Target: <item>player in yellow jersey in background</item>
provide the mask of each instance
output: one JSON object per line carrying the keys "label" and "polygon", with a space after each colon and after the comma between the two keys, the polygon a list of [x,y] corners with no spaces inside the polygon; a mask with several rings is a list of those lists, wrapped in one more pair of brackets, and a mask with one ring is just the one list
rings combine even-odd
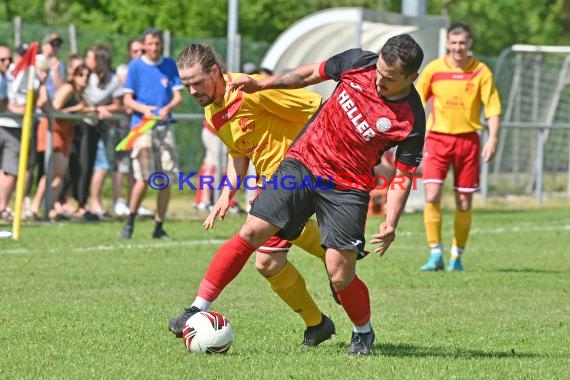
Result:
{"label": "player in yellow jersey in background", "polygon": [[[213,228],[216,220],[224,218],[229,208],[230,202],[238,188],[239,182],[246,176],[249,163],[253,164],[259,178],[257,185],[261,188],[265,182],[269,187],[282,185],[268,182],[303,127],[321,105],[321,95],[303,89],[291,90],[275,90],[252,94],[241,91],[228,91],[227,83],[245,74],[224,72],[212,48],[205,44],[193,44],[182,51],[177,59],[178,70],[184,85],[197,102],[204,108],[206,121],[211,130],[219,137],[228,148],[229,158],[226,180],[219,199],[203,224],[206,229]],[[287,259],[287,254],[291,245],[290,241],[274,236],[258,249],[256,257],[256,268],[269,282],[273,290],[291,309],[300,314],[306,326],[303,345],[315,346],[328,339],[336,332],[332,321],[322,313],[307,290],[303,277]],[[214,257],[208,270],[210,276],[201,282],[196,299],[182,315],[171,319],[169,323],[170,330],[180,336],[185,320],[198,311],[208,309],[223,287],[218,285],[228,283],[238,274],[242,267]],[[309,219],[300,237],[292,243],[323,260],[324,252],[316,220]]]}
{"label": "player in yellow jersey in background", "polygon": [[[463,271],[461,259],[469,236],[472,217],[472,196],[479,188],[480,155],[487,162],[493,158],[496,149],[500,122],[501,106],[499,95],[494,83],[491,70],[484,64],[468,53],[473,43],[470,27],[463,24],[454,24],[447,31],[447,55],[430,62],[421,73],[415,85],[425,106],[429,104],[430,114],[427,121],[427,134],[424,147],[423,176],[425,191],[424,223],[431,256],[425,265],[420,268],[424,271],[434,271],[444,269],[443,249],[441,228],[442,224],[441,207],[442,189],[450,164],[453,168],[456,210],[450,261],[448,267],[448,271]],[[485,117],[488,121],[489,136],[481,151],[479,132],[482,128],[480,121],[481,104],[484,105]]]}

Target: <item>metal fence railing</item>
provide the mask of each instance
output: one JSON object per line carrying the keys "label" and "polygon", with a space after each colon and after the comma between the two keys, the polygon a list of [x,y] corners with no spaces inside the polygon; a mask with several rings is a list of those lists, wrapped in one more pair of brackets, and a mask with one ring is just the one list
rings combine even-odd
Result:
{"label": "metal fence railing", "polygon": [[[188,170],[188,166],[198,167],[203,156],[204,150],[200,137],[203,114],[191,113],[173,113],[173,117],[176,122],[188,125],[191,123],[197,124],[198,128],[193,128],[195,137],[190,140],[179,137],[186,135],[179,128],[175,129],[178,147],[181,158],[188,157],[186,148],[191,147],[195,154],[195,158],[190,164],[187,160],[181,163],[181,167]],[[94,121],[99,121],[96,115],[87,113],[66,113],[56,112],[51,114],[38,113],[34,114],[34,122],[43,117],[47,117],[49,121],[48,132],[46,138],[46,151],[44,154],[44,172],[46,176],[46,183],[51,183],[52,173],[52,166],[53,140],[52,133],[55,120],[74,120],[78,122],[86,119],[90,119]],[[7,112],[0,112],[0,118],[8,118],[16,120],[22,120],[25,115]],[[128,116],[124,114],[115,114],[103,120],[113,122],[128,120]],[[46,206],[51,204],[50,186],[46,186],[46,190],[44,202]],[[114,146],[109,146],[108,159],[111,164],[113,161],[113,156],[109,150],[114,150]],[[44,207],[44,218],[48,220],[49,207]],[[30,149],[36,149],[36,146],[30,146]]]}

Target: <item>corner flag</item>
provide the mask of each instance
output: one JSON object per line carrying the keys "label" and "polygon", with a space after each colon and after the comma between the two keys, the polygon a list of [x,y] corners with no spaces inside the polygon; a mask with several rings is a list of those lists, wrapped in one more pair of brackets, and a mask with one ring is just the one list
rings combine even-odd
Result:
{"label": "corner flag", "polygon": [[34,106],[34,90],[33,88],[35,76],[35,61],[38,49],[38,43],[33,41],[22,58],[21,62],[14,68],[13,73],[15,79],[19,75],[23,75],[22,82],[23,84],[27,78],[27,91],[26,106],[22,125],[21,142],[18,169],[18,173],[16,189],[15,212],[13,223],[13,231],[12,238],[19,241],[20,234],[22,213],[22,207],[25,190],[25,176],[28,162],[28,158],[31,129]]}
{"label": "corner flag", "polygon": [[130,151],[133,147],[136,140],[145,133],[149,131],[154,127],[158,120],[158,118],[143,118],[140,123],[133,127],[125,138],[118,143],[115,149],[117,151]]}

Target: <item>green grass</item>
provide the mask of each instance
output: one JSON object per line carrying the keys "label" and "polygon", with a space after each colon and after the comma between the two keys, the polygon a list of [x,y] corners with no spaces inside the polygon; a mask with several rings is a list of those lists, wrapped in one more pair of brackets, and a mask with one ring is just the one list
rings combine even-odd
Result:
{"label": "green grass", "polygon": [[[315,349],[299,349],[304,325],[271,291],[265,280],[256,273],[252,260],[211,308],[225,314],[233,324],[236,341],[226,356],[190,355],[166,328],[167,319],[192,302],[199,282],[218,244],[238,229],[242,218],[234,216],[211,232],[202,231],[200,221],[170,221],[165,226],[175,240],[168,242],[151,240],[152,221],[137,222],[134,239],[126,243],[116,240],[121,223],[25,225],[21,240],[0,239],[0,379],[142,378],[253,379],[443,378],[543,379],[567,378],[570,371],[570,214],[568,208],[525,210],[477,210],[462,273],[421,273],[417,270],[427,256],[421,214],[405,215],[400,223],[398,238],[385,258],[371,256],[358,263],[358,274],[369,286],[372,307],[372,320],[377,336],[373,357],[351,358],[345,356],[351,327],[344,311],[332,301],[321,262],[295,248],[289,257],[301,271],[319,306],[337,323],[337,336]],[[444,241],[450,241],[453,213],[444,213]],[[378,224],[378,218],[368,221],[368,239]]]}

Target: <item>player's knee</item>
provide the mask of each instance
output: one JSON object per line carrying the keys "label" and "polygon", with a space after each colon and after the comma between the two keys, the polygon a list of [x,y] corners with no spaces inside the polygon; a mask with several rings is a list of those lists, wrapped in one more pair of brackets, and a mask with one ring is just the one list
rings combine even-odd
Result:
{"label": "player's knee", "polygon": [[286,256],[288,252],[281,252],[269,254],[257,252],[255,266],[257,270],[262,276],[266,277],[270,277],[274,276],[283,270],[287,262]]}
{"label": "player's knee", "polygon": [[339,291],[341,291],[347,288],[352,281],[352,280],[354,276],[347,276],[340,273],[338,273],[331,276],[331,282],[335,289]]}
{"label": "player's knee", "polygon": [[331,282],[335,289],[339,290],[343,290],[349,286],[352,281],[354,277],[354,271],[349,269],[342,266],[341,267],[327,266],[328,273],[330,278]]}
{"label": "player's knee", "polygon": [[257,243],[259,239],[258,237],[259,233],[257,229],[253,226],[246,223],[241,228],[239,232],[240,236],[246,241],[252,245],[254,246],[258,246],[261,244],[255,244]]}
{"label": "player's knee", "polygon": [[259,247],[272,236],[277,232],[277,228],[266,222],[258,218],[252,217],[250,214],[240,229],[239,234],[242,238],[250,244],[255,247]]}

